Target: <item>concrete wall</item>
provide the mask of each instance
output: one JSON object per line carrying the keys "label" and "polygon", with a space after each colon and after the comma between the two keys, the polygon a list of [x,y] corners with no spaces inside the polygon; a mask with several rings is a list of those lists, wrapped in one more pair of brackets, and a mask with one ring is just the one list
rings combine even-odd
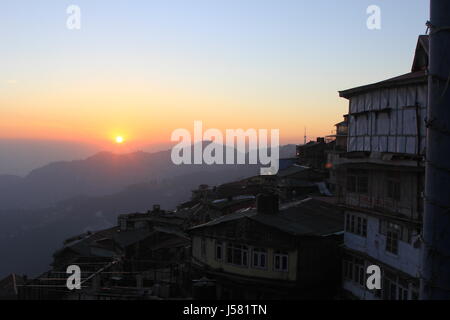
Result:
{"label": "concrete wall", "polygon": [[365,238],[345,231],[344,239],[345,247],[364,253],[398,270],[400,270],[414,277],[419,277],[420,248],[414,248],[413,244],[417,238],[417,234],[414,233],[412,237],[412,244],[399,240],[398,247],[398,254],[395,255],[385,250],[386,244],[386,236],[379,233],[380,218],[367,215],[360,213],[356,213],[360,216],[367,218],[367,238]]}

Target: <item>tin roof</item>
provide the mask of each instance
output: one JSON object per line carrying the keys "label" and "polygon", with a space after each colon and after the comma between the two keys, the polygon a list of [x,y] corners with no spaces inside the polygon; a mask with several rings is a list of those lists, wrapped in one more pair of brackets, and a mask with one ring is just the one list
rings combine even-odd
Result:
{"label": "tin roof", "polygon": [[357,94],[359,94],[376,89],[388,88],[405,85],[420,83],[426,83],[427,79],[426,70],[420,70],[422,71],[412,72],[399,76],[375,83],[354,88],[342,91],[339,92],[340,97],[349,98]]}
{"label": "tin roof", "polygon": [[265,225],[296,236],[323,236],[337,233],[343,231],[343,225],[344,221],[342,209],[329,203],[310,198],[288,204],[280,207],[279,213],[273,214],[259,214],[254,210],[230,214],[211,221],[207,223],[191,228],[190,230],[197,230],[203,228],[215,227],[221,224],[242,219],[249,219]]}

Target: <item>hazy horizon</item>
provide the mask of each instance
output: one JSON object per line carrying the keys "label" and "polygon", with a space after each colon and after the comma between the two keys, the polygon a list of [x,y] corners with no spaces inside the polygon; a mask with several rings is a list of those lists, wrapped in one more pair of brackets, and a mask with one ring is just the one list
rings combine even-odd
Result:
{"label": "hazy horizon", "polygon": [[50,140],[24,139],[0,139],[0,175],[10,175],[25,176],[33,170],[53,162],[66,161],[81,160],[100,152],[105,151],[120,153],[126,153],[138,151],[155,152],[166,150],[171,147],[169,144],[165,145],[149,145],[134,149],[114,150],[114,148],[106,149],[101,146],[78,141]]}
{"label": "hazy horizon", "polygon": [[[100,152],[110,152],[118,154],[125,154],[140,151],[151,153],[155,153],[169,150],[176,142],[172,142],[163,144],[146,144],[138,145],[133,149],[126,146],[114,146],[108,149],[97,145],[85,143],[77,141],[51,140],[13,139],[0,139],[0,175],[12,175],[24,177],[33,170],[54,162],[83,160]],[[280,146],[296,144],[300,143],[286,142]]]}

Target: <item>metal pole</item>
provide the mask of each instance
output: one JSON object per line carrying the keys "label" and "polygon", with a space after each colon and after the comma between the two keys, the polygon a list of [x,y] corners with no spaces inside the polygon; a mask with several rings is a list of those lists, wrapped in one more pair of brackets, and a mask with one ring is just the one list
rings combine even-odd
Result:
{"label": "metal pole", "polygon": [[422,261],[422,272],[421,299],[436,300],[450,299],[450,0],[431,0],[431,19],[428,24],[430,32],[430,46],[428,88],[427,144],[426,160],[425,206],[423,232],[424,246]]}

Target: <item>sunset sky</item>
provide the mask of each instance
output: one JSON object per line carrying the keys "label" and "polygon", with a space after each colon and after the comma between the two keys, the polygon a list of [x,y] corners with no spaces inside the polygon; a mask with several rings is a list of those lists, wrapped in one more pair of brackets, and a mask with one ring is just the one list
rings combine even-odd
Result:
{"label": "sunset sky", "polygon": [[[2,0],[0,14],[0,38],[2,42],[0,53],[0,139],[68,140],[99,144],[103,147],[114,144],[116,136],[122,136],[129,148],[169,142],[172,131],[178,128],[192,129],[194,120],[201,120],[207,128],[255,128],[280,129],[283,143],[302,143],[305,125],[310,139],[328,134],[347,111],[347,101],[338,97],[337,91],[409,72],[418,35],[424,33],[429,10],[426,0],[317,0],[313,1],[291,0],[204,0],[155,1],[57,0]],[[380,5],[382,12],[382,30],[369,31],[366,26],[366,8],[372,4]],[[67,30],[66,25],[66,7],[76,3],[81,9],[81,30]]]}

